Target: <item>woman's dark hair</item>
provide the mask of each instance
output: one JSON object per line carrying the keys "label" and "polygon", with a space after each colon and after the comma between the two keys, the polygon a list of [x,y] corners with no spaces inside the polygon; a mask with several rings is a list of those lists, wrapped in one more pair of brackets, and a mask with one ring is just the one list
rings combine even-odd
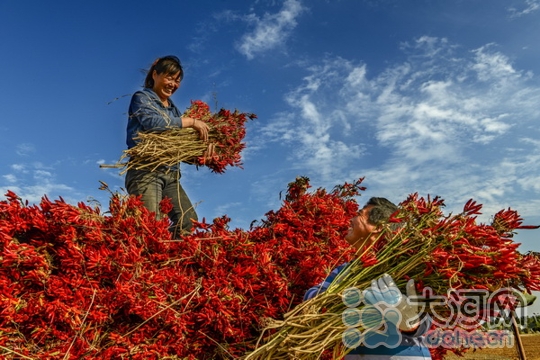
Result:
{"label": "woman's dark hair", "polygon": [[154,82],[152,75],[154,70],[159,74],[165,73],[167,75],[173,75],[179,73],[181,82],[184,75],[182,66],[180,61],[178,57],[171,55],[169,55],[156,59],[148,71],[145,79],[144,86],[146,88],[153,88]]}

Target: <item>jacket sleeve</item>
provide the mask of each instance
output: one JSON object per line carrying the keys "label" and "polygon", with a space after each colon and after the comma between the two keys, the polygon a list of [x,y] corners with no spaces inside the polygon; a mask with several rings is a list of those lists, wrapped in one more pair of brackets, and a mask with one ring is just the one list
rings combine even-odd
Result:
{"label": "jacket sleeve", "polygon": [[181,115],[175,116],[158,103],[158,100],[154,99],[144,92],[138,91],[133,95],[129,109],[129,115],[133,120],[137,120],[143,131],[162,131],[172,127],[182,127]]}
{"label": "jacket sleeve", "polygon": [[330,285],[334,280],[339,273],[349,264],[345,263],[333,269],[332,271],[325,280],[321,283],[313,287],[306,291],[306,292],[303,299],[305,301],[310,299],[314,297],[320,293],[326,291]]}

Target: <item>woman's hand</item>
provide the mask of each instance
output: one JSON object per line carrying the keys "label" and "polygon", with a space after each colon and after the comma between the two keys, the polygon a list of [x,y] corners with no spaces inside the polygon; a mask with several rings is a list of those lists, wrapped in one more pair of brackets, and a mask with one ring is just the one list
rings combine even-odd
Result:
{"label": "woman's hand", "polygon": [[196,130],[199,134],[200,135],[200,139],[206,142],[208,139],[209,126],[204,122],[200,120],[195,119],[188,117],[182,117],[182,127],[187,128],[191,127],[192,128]]}
{"label": "woman's hand", "polygon": [[215,151],[215,144],[213,143],[209,143],[207,148],[204,152],[203,154],[204,162],[207,163],[211,163],[216,155],[217,155]]}

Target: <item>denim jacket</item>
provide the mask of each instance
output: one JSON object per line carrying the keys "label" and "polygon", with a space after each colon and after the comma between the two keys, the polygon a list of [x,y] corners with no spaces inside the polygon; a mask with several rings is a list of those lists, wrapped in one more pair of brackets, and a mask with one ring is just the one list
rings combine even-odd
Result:
{"label": "denim jacket", "polygon": [[182,127],[181,114],[178,109],[169,98],[169,107],[165,106],[154,91],[149,88],[144,88],[143,90],[135,92],[132,97],[128,113],[127,136],[126,141],[128,149],[133,147],[137,144],[135,138],[140,131],[162,131],[172,127]]}

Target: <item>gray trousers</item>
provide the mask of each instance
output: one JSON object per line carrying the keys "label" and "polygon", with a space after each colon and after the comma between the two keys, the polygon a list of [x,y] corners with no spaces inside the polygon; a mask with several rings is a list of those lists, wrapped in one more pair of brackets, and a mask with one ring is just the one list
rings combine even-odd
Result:
{"label": "gray trousers", "polygon": [[197,215],[189,198],[179,182],[181,174],[179,170],[173,171],[166,173],[159,171],[152,172],[145,170],[141,170],[129,169],[126,174],[125,181],[125,185],[127,192],[131,195],[140,195],[145,207],[150,211],[154,212],[159,219],[165,215],[161,213],[159,205],[160,201],[166,197],[171,199],[173,208],[169,214],[167,214],[172,223],[170,230],[176,238],[183,234],[191,233],[192,224],[191,220],[198,220]]}

